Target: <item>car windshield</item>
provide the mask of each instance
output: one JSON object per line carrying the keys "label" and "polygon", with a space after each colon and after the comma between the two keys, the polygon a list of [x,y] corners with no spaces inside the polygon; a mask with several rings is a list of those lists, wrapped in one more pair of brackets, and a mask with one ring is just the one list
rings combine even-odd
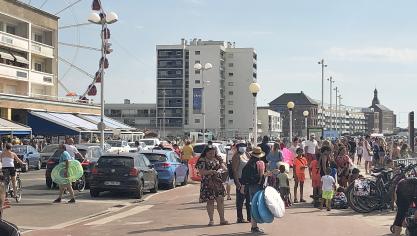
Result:
{"label": "car windshield", "polygon": [[203,145],[198,145],[194,146],[193,150],[194,150],[195,153],[202,153],[206,146],[205,144],[201,144]]}
{"label": "car windshield", "polygon": [[86,157],[87,151],[86,149],[79,149],[78,147],[77,151],[78,150],[80,154],[84,157]]}
{"label": "car windshield", "polygon": [[122,143],[121,141],[107,141],[108,144],[112,147],[121,147]]}
{"label": "car windshield", "polygon": [[12,152],[19,154],[26,153],[27,149],[27,147],[25,146],[19,145],[15,146],[17,145],[13,146],[12,147]]}
{"label": "car windshield", "polygon": [[151,146],[155,144],[154,140],[141,140],[142,143],[143,141],[146,145]]}
{"label": "car windshield", "polygon": [[59,158],[63,151],[64,150],[57,149],[59,150],[56,150],[50,158],[55,158],[55,159]]}
{"label": "car windshield", "polygon": [[135,147],[135,143],[129,143],[128,145],[132,148],[134,148]]}
{"label": "car windshield", "polygon": [[131,157],[113,156],[103,156],[99,158],[98,163],[98,167],[133,167],[133,158]]}
{"label": "car windshield", "polygon": [[167,160],[166,156],[162,154],[150,153],[143,153],[143,155],[145,155],[151,163],[152,162],[166,162]]}
{"label": "car windshield", "polygon": [[44,147],[41,152],[44,153],[49,153],[53,152],[59,148],[59,146],[57,145],[48,145]]}

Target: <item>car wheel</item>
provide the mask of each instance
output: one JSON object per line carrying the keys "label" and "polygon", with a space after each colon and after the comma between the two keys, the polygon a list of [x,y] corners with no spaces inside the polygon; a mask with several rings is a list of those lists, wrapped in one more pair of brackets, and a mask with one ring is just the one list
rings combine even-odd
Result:
{"label": "car wheel", "polygon": [[170,186],[170,190],[171,189],[175,188],[177,184],[176,179],[176,174],[174,174],[174,176],[171,182],[169,188]]}
{"label": "car wheel", "polygon": [[40,170],[42,165],[40,160],[38,160],[38,162],[35,168],[36,170]]}
{"label": "car wheel", "polygon": [[140,199],[143,197],[144,193],[144,182],[141,180],[140,179],[138,189],[136,190],[134,194],[135,198]]}
{"label": "car wheel", "polygon": [[94,189],[90,189],[90,196],[94,198],[99,197],[100,193],[100,191]]}
{"label": "car wheel", "polygon": [[50,189],[54,188],[53,187],[53,184],[52,179],[48,178],[46,180],[46,186]]}
{"label": "car wheel", "polygon": [[188,179],[189,173],[187,172],[184,178],[184,180],[181,184],[181,186],[184,186],[188,184]]}
{"label": "car wheel", "polygon": [[159,185],[158,181],[158,177],[157,176],[154,182],[154,188],[149,191],[152,193],[157,193],[158,191],[158,185]]}

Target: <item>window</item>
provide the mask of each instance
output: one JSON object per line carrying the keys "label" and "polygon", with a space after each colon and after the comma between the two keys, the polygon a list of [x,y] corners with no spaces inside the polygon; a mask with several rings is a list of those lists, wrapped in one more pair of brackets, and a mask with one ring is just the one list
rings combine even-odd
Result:
{"label": "window", "polygon": [[35,34],[34,37],[34,39],[36,42],[43,43],[42,35],[38,34]]}
{"label": "window", "polygon": [[229,110],[228,113],[229,114],[233,114],[235,112],[233,110]]}
{"label": "window", "polygon": [[229,68],[230,67],[233,67],[234,65],[234,63],[228,63]]}
{"label": "window", "polygon": [[229,72],[228,74],[231,78],[234,74],[233,72]]}
{"label": "window", "polygon": [[11,25],[7,25],[6,28],[6,32],[10,34],[16,34],[16,27]]}
{"label": "window", "polygon": [[200,84],[200,80],[195,80],[195,84]]}
{"label": "window", "polygon": [[43,71],[43,67],[41,63],[36,63],[35,61],[34,65],[34,69],[37,71],[43,72],[41,71]]}
{"label": "window", "polygon": [[233,101],[228,101],[228,105],[233,105],[234,104]]}
{"label": "window", "polygon": [[228,82],[229,87],[230,86],[234,86],[234,83],[232,82]]}
{"label": "window", "polygon": [[200,61],[198,60],[196,60],[195,63],[196,64],[200,63]]}
{"label": "window", "polygon": [[200,119],[196,119],[195,118],[194,123],[200,123]]}
{"label": "window", "polygon": [[233,91],[229,91],[228,95],[229,93],[229,95],[233,95]]}
{"label": "window", "polygon": [[195,74],[200,74],[200,70],[195,70]]}
{"label": "window", "polygon": [[195,51],[195,55],[200,55],[200,51]]}
{"label": "window", "polygon": [[228,124],[231,125],[233,125],[233,120],[228,120]]}

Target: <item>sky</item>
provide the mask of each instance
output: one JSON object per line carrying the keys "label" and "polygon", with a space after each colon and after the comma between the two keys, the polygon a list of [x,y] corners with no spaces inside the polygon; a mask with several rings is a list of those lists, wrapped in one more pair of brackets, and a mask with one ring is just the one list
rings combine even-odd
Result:
{"label": "sky", "polygon": [[[417,20],[417,1],[409,0],[396,1],[388,0],[337,1],[333,0],[296,0],[290,1],[274,0],[102,0],[105,11],[115,11],[119,16],[119,21],[110,26],[112,47],[114,51],[109,57],[110,66],[106,73],[105,82],[105,102],[122,102],[126,98],[136,103],[155,103],[156,91],[156,44],[178,44],[181,38],[189,39],[198,38],[205,40],[221,40],[235,42],[237,47],[254,47],[258,54],[258,83],[262,86],[257,100],[259,105],[266,105],[281,94],[287,92],[303,92],[315,99],[321,99],[321,67],[317,62],[323,58],[328,66],[325,70],[325,77],[333,77],[341,92],[343,105],[365,107],[371,104],[374,88],[378,89],[380,102],[396,112],[401,127],[407,127],[407,112],[417,109],[415,104],[417,83],[417,32],[415,24]],[[89,25],[61,30],[58,41],[100,48],[99,26]],[[91,74],[98,70],[99,52],[65,46],[60,46],[60,56]],[[60,67],[60,79],[69,90],[81,93],[86,89],[91,80],[85,75],[61,62]],[[90,11],[91,0],[83,0],[60,14],[60,26],[85,23]],[[53,13],[78,0],[49,0],[42,8]],[[325,82],[325,102],[329,102],[329,82]],[[45,0],[31,0],[31,5],[40,6]],[[61,94],[66,92],[61,87]],[[100,100],[98,96],[92,99]]]}

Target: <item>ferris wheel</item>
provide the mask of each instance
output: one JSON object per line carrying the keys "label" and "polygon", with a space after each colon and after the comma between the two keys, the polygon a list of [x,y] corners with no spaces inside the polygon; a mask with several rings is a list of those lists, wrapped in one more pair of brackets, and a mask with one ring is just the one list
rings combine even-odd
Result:
{"label": "ferris wheel", "polygon": [[[106,56],[111,52],[110,45],[107,41],[110,35],[109,31],[107,40],[101,39],[104,46],[100,47],[87,46],[84,42],[89,35],[81,32],[89,25],[92,25],[92,22],[87,21],[88,14],[90,9],[85,7],[86,4],[90,5],[92,0],[62,0],[58,1],[54,0],[19,0],[19,1],[59,17],[58,38],[59,38],[58,47],[59,54],[57,58],[59,62],[59,70],[58,79],[59,89],[66,97],[71,97],[75,100],[90,100],[86,97],[96,96],[97,92],[96,83],[100,83],[104,70],[109,65]],[[89,69],[84,68],[79,61],[87,55],[91,58],[100,59],[98,68],[96,72],[91,73]],[[98,16],[102,10],[100,0],[94,0],[91,6]],[[98,35],[99,31],[94,31],[95,39],[99,39]],[[83,10],[86,10],[84,15],[77,15],[84,12]],[[99,56],[101,52],[101,60]]]}

